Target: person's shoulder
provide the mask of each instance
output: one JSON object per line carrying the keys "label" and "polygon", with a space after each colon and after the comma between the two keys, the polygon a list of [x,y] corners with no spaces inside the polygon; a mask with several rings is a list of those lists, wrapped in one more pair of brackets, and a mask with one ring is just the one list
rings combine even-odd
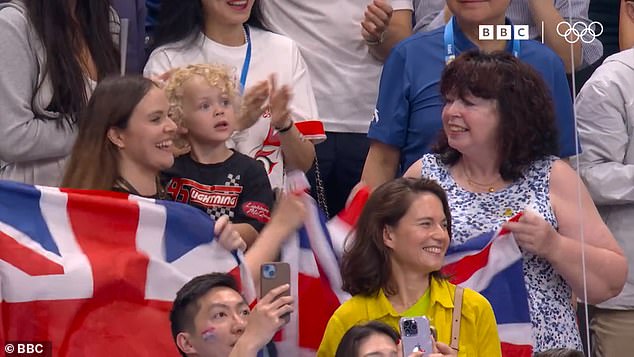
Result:
{"label": "person's shoulder", "polygon": [[428,31],[419,32],[412,35],[403,40],[395,46],[394,50],[404,52],[414,50],[418,51],[422,49],[430,48],[438,44],[443,42],[444,26]]}
{"label": "person's shoulder", "polygon": [[176,41],[164,44],[153,49],[150,54],[150,58],[159,54],[163,54],[167,56],[172,56],[181,53],[190,49],[190,47],[196,40],[200,38],[201,34],[197,32],[196,34],[190,35],[183,39]]}
{"label": "person's shoulder", "polygon": [[360,295],[353,296],[338,307],[336,311],[333,313],[333,317],[336,317],[342,324],[350,326],[357,324],[357,323],[368,319],[368,306],[370,302],[376,300],[377,297]]}
{"label": "person's shoulder", "polygon": [[12,2],[0,3],[0,21],[14,26],[22,28],[28,25],[29,21],[27,11],[24,4],[19,1],[14,1]]}
{"label": "person's shoulder", "polygon": [[537,67],[548,65],[550,66],[555,65],[561,65],[563,68],[563,62],[559,56],[549,47],[535,40],[523,40],[521,42],[520,59]]}
{"label": "person's shoulder", "polygon": [[266,45],[266,47],[272,50],[288,49],[292,49],[297,48],[296,42],[289,37],[284,35],[276,33],[263,29],[257,27],[249,26],[250,35],[255,43],[262,43]]}
{"label": "person's shoulder", "polygon": [[261,163],[257,160],[249,156],[232,149],[233,153],[227,160],[225,160],[224,164],[229,165],[240,168],[244,172],[253,175],[262,175],[267,176],[266,171]]}
{"label": "person's shoulder", "polygon": [[630,83],[634,80],[634,75],[631,74],[634,72],[634,48],[626,50],[611,55],[605,59],[603,63],[598,67],[586,83],[592,83],[596,81],[609,82],[621,82],[626,81]]}

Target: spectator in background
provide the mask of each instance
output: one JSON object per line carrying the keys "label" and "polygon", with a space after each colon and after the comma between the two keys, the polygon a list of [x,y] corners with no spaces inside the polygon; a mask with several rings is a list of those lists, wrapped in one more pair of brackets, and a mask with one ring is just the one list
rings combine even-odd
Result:
{"label": "spectator in background", "polygon": [[[329,215],[337,214],[343,207],[351,189],[359,180],[369,143],[366,136],[369,124],[373,114],[377,95],[377,87],[382,64],[377,58],[385,58],[393,46],[412,32],[412,0],[372,0],[316,1],[297,0],[277,1],[265,0],[260,3],[266,26],[273,31],[288,36],[297,42],[310,72],[318,107],[329,139],[316,147],[317,158],[315,170],[308,175],[312,188],[324,187],[326,200],[319,200],[322,207],[327,206]],[[364,11],[375,14],[364,25]],[[321,175],[319,183],[316,174]]]}
{"label": "spectator in background", "polygon": [[[599,39],[587,39],[588,43],[578,40],[571,36],[569,41],[575,41],[572,45],[575,54],[571,55],[571,44],[563,37],[558,34],[557,26],[563,21],[573,24],[581,22],[578,26],[579,32],[593,21],[588,18],[588,8],[591,0],[512,0],[506,11],[506,15],[512,23],[518,25],[529,24],[529,38],[536,40],[541,40],[561,58],[568,74],[590,65],[600,59],[603,53],[603,45]],[[433,29],[444,25],[449,15],[445,13],[440,13],[428,27],[428,29]],[[509,2],[509,0],[492,0],[491,3],[498,3]],[[599,27],[595,27],[595,31],[599,31]],[[544,25],[542,34],[542,21]],[[448,8],[449,14],[452,10]],[[560,31],[564,30],[563,25]]]}
{"label": "spectator in background", "polygon": [[96,82],[111,74],[119,74],[119,56],[115,42],[118,37],[118,22],[108,0],[91,0],[77,1],[74,8],[68,0],[15,0],[0,5],[0,178],[32,184],[59,186],[66,161],[75,140],[77,115],[84,109]]}
{"label": "spectator in background", "polygon": [[[192,0],[162,0],[160,22],[155,35],[155,49],[150,56],[144,72],[147,76],[159,76],[170,70],[192,64],[211,63],[222,64],[234,69],[242,89],[254,86],[254,92],[246,91],[243,99],[247,107],[254,106],[257,113],[251,117],[255,120],[246,125],[239,124],[239,129],[246,129],[231,138],[237,151],[256,159],[264,165],[273,188],[283,188],[286,171],[293,169],[308,171],[313,163],[316,152],[311,138],[323,139],[323,127],[318,119],[317,109],[308,71],[296,44],[289,38],[264,30],[258,5],[269,2],[264,0],[249,0],[245,2],[217,0],[208,1]],[[289,115],[284,116],[284,122],[271,122],[269,82],[272,73],[276,76],[282,91],[292,95]],[[302,121],[313,120],[314,126],[302,126]]]}
{"label": "spectator in background", "polygon": [[[634,338],[634,238],[634,162],[634,103],[633,99],[634,77],[634,49],[630,48],[607,58],[581,89],[576,102],[576,112],[580,138],[585,151],[580,155],[578,169],[602,217],[629,259],[629,272],[625,287],[619,295],[598,305],[593,309],[590,322],[592,341],[592,355],[596,357],[614,357],[631,355]],[[629,8],[629,15],[634,18],[631,4],[626,4]]]}
{"label": "spectator in background", "polygon": [[[585,187],[569,165],[556,157],[557,138],[552,101],[542,77],[531,67],[505,52],[488,53],[473,51],[461,55],[448,65],[443,74],[440,88],[445,104],[442,114],[443,131],[433,154],[426,154],[407,170],[406,176],[437,180],[447,193],[453,220],[453,244],[463,244],[485,233],[507,228],[513,234],[523,254],[523,278],[528,294],[528,305],[535,353],[555,348],[582,348],[572,303],[572,293],[582,297],[587,290],[588,303],[600,303],[618,294],[623,287],[627,272],[627,261],[614,237],[597,212]],[[518,222],[506,222],[509,218],[523,212]]]}
{"label": "spectator in background", "polygon": [[547,47],[535,41],[503,40],[478,40],[478,31],[481,24],[499,25],[505,23],[505,12],[511,0],[496,0],[474,3],[455,0],[448,0],[447,5],[454,15],[452,22],[441,28],[428,32],[419,33],[400,43],[392,52],[385,64],[382,72],[376,111],[368,135],[371,140],[371,146],[364,167],[362,180],[373,188],[399,175],[416,160],[429,152],[441,128],[441,113],[443,102],[439,89],[441,73],[447,62],[462,52],[472,49],[488,52],[505,50],[537,69],[547,83],[549,94],[553,95],[559,136],[560,157],[576,155],[575,134],[571,95],[562,61]]}
{"label": "spectator in background", "polygon": [[[291,288],[287,285],[275,288],[261,298],[252,310],[239,292],[238,285],[230,274],[212,273],[194,278],[186,284],[178,291],[170,316],[172,334],[175,342],[182,356],[213,357],[241,357],[276,356],[275,349],[272,344],[267,345],[274,335],[286,323],[282,315],[293,312],[293,297],[282,295]],[[265,346],[267,354],[263,354]]]}
{"label": "spectator in background", "polygon": [[146,34],[145,30],[146,8],[145,0],[111,0],[114,7],[121,19],[127,19],[129,23],[127,43],[126,69],[126,73],[131,74],[141,74],[146,60],[145,47],[145,38]]}
{"label": "spectator in background", "polygon": [[619,45],[621,50],[626,50],[634,47],[634,1],[630,0],[622,0],[620,8],[619,29]]}

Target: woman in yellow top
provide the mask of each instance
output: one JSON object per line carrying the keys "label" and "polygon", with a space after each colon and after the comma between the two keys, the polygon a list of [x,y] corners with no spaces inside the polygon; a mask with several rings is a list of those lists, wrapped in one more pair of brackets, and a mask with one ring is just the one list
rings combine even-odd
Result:
{"label": "woman in yellow top", "polygon": [[458,351],[448,348],[451,334],[455,286],[441,277],[439,273],[451,237],[451,216],[445,192],[436,182],[426,179],[399,178],[384,184],[375,190],[369,199],[358,221],[354,239],[349,245],[342,258],[343,289],[354,296],[336,310],[328,324],[318,352],[319,357],[333,357],[342,337],[350,327],[367,321],[378,320],[386,323],[397,330],[400,317],[427,316],[437,331],[437,348],[441,351],[452,351],[438,354],[439,356],[492,357],[501,356],[501,349],[494,313],[488,301],[475,291],[465,289],[462,304]]}

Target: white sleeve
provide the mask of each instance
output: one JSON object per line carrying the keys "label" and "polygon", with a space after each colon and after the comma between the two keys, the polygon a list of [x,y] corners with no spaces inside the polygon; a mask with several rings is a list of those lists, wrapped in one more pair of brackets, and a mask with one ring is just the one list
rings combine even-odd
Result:
{"label": "white sleeve", "polygon": [[293,69],[292,78],[292,98],[291,107],[292,117],[294,121],[315,120],[319,118],[315,97],[309,72],[297,45],[293,41],[292,46]]}
{"label": "white sleeve", "polygon": [[411,0],[391,0],[391,5],[394,11],[399,10],[409,10],[413,11],[413,1]]}

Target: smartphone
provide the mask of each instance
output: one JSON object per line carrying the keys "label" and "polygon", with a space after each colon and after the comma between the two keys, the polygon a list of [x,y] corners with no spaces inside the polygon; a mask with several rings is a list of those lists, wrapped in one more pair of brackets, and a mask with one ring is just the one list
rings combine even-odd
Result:
{"label": "smartphone", "polygon": [[[260,280],[260,297],[264,296],[275,288],[285,284],[290,284],[290,267],[288,263],[282,262],[269,262],[261,265]],[[290,319],[290,313],[280,316],[288,323]],[[286,296],[290,296],[290,288],[289,290],[277,297]]]}
{"label": "smartphone", "polygon": [[427,317],[421,316],[423,317],[405,317],[401,318],[399,323],[401,332],[401,337],[403,352],[403,356],[409,356],[412,352],[423,351],[423,356],[427,356],[433,352],[431,333],[430,323]]}

